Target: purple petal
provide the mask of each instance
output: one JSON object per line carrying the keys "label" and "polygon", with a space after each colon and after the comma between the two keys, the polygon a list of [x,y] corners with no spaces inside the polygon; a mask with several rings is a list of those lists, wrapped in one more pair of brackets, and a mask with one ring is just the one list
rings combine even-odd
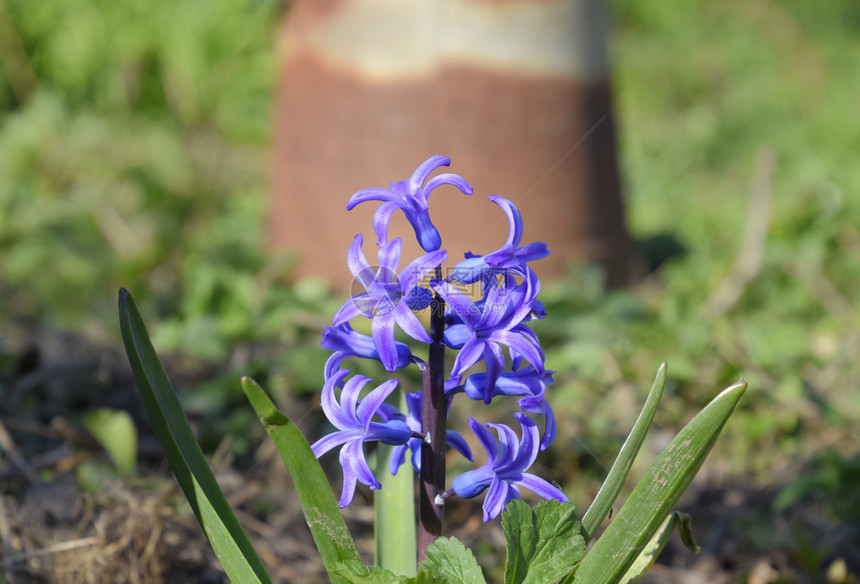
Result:
{"label": "purple petal", "polygon": [[[420,192],[429,175],[438,168],[442,166],[450,166],[450,159],[441,155],[434,155],[423,162],[415,171],[409,180],[408,185],[409,192],[414,194]],[[424,199],[426,203],[426,196]]]}
{"label": "purple petal", "polygon": [[521,480],[517,481],[518,484],[534,492],[545,499],[554,499],[564,503],[569,501],[562,491],[547,481],[530,473],[523,473]]}
{"label": "purple petal", "polygon": [[398,379],[392,379],[381,384],[366,395],[357,406],[356,413],[358,420],[364,423],[366,429],[368,427],[375,413],[387,398],[396,388],[398,384]]}
{"label": "purple petal", "polygon": [[542,242],[533,242],[535,243],[528,244],[517,249],[515,253],[518,259],[523,262],[527,262],[541,259],[549,255],[550,252],[547,248],[547,244]]}
{"label": "purple petal", "polygon": [[453,365],[452,375],[461,375],[480,360],[484,352],[485,342],[473,337],[466,342],[458,354]]}
{"label": "purple petal", "polygon": [[391,217],[395,211],[401,208],[400,204],[396,202],[386,202],[379,206],[375,212],[373,220],[374,227],[374,231],[377,236],[377,245],[382,246],[387,242],[387,232]]}
{"label": "purple petal", "polygon": [[379,267],[378,273],[386,280],[396,281],[397,270],[401,253],[402,239],[398,237],[388,242],[379,249],[377,256]]}
{"label": "purple petal", "polygon": [[334,390],[351,371],[342,368],[326,381],[321,393],[321,406],[327,419],[333,424],[341,430],[352,429],[352,418],[348,415],[343,415],[340,406],[335,399]]}
{"label": "purple petal", "polygon": [[447,430],[447,442],[449,446],[453,448],[463,456],[470,461],[473,461],[474,459],[468,444],[464,438],[457,432],[453,430]]}
{"label": "purple petal", "polygon": [[484,390],[484,403],[487,404],[491,403],[496,382],[504,369],[505,362],[503,354],[500,347],[495,343],[489,342],[485,344],[484,354],[486,370],[486,384]]}
{"label": "purple petal", "polygon": [[356,486],[356,474],[351,468],[348,463],[344,465],[344,450],[341,450],[340,458],[343,471],[343,484],[341,497],[338,504],[341,509],[349,505],[353,499]]}
{"label": "purple petal", "polygon": [[528,340],[519,334],[508,331],[493,331],[486,340],[500,342],[512,348],[518,353],[523,356],[534,366],[537,371],[542,372],[544,368],[544,357],[542,351]]}
{"label": "purple petal", "polygon": [[427,343],[431,343],[432,339],[417,317],[408,307],[405,303],[401,302],[394,310],[393,315],[397,323],[403,331],[416,340]]}
{"label": "purple petal", "polygon": [[384,313],[379,312],[373,317],[371,325],[371,336],[378,354],[383,365],[388,371],[392,371],[396,368],[397,360],[397,353],[394,335],[394,327],[395,321],[393,313]]}
{"label": "purple petal", "polygon": [[342,325],[359,316],[367,316],[367,313],[362,310],[362,302],[356,300],[359,296],[366,297],[366,294],[362,294],[353,297],[347,300],[335,314],[332,321],[333,326],[337,327]]}
{"label": "purple petal", "polygon": [[356,409],[360,393],[363,388],[371,379],[361,375],[356,375],[346,382],[341,393],[340,402],[341,417],[349,416],[352,424],[354,428],[359,429],[366,425],[355,414]]}
{"label": "purple petal", "polygon": [[349,430],[337,431],[325,436],[314,443],[311,448],[315,456],[319,458],[332,449],[351,440],[355,439],[358,435],[357,431]]}
{"label": "purple petal", "polygon": [[515,247],[518,246],[522,238],[523,226],[522,216],[514,204],[509,200],[498,195],[490,195],[488,198],[495,203],[500,206],[507,216],[509,223],[509,233],[505,244]]}
{"label": "purple petal", "polygon": [[402,201],[397,194],[388,189],[382,188],[370,188],[363,189],[353,194],[347,204],[347,210],[351,210],[357,205],[361,203],[374,200],[386,202],[392,202],[397,203]]}
{"label": "purple petal", "polygon": [[425,197],[429,195],[434,189],[442,185],[446,184],[454,186],[467,195],[473,194],[473,187],[468,183],[459,175],[451,173],[445,173],[432,177],[424,186]]}
{"label": "purple petal", "polygon": [[449,310],[454,313],[463,320],[470,330],[474,330],[480,325],[480,310],[470,298],[462,291],[447,282],[441,281],[433,281],[430,286],[445,299],[449,306]]}
{"label": "purple petal", "polygon": [[347,252],[347,261],[348,267],[354,278],[363,286],[368,289],[374,280],[376,273],[367,261],[362,249],[363,237],[359,232],[355,237]]}
{"label": "purple petal", "polygon": [[447,260],[447,253],[444,249],[439,251],[430,252],[423,255],[409,263],[401,272],[399,277],[403,292],[408,293],[413,288],[417,286],[421,283],[428,273],[432,272],[435,268]]}
{"label": "purple petal", "polygon": [[497,440],[487,428],[478,422],[471,418],[468,418],[468,422],[473,431],[484,449],[487,453],[490,464],[499,457],[499,449]]}
{"label": "purple petal", "polygon": [[348,444],[342,449],[340,458],[342,466],[349,466],[355,471],[358,481],[368,486],[374,491],[382,487],[369,467],[364,454],[362,441],[357,440]]}
{"label": "purple petal", "polygon": [[510,488],[507,483],[494,476],[489,488],[483,504],[483,522],[488,522],[500,514],[504,509],[509,499],[510,493]]}
{"label": "purple petal", "polygon": [[408,444],[403,444],[392,448],[390,455],[388,468],[391,475],[394,476],[405,461],[406,453],[409,448]]}

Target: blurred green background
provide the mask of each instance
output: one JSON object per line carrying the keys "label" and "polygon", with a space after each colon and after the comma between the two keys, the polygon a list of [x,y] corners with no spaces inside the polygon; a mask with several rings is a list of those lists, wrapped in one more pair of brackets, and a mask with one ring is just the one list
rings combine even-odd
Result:
{"label": "blurred green background", "polygon": [[[630,229],[652,270],[626,291],[605,291],[597,269],[572,265],[569,278],[543,287],[549,317],[538,325],[549,366],[559,371],[550,397],[561,422],[560,439],[541,462],[584,508],[632,422],[659,363],[668,360],[670,384],[649,455],[721,389],[742,376],[751,387],[695,486],[692,514],[708,492],[719,510],[733,504],[719,492],[743,493],[723,536],[743,542],[745,554],[762,554],[777,581],[845,581],[827,573],[839,559],[858,569],[850,544],[860,540],[860,387],[860,306],[860,164],[860,2],[774,0],[662,3],[615,0],[612,49],[622,168]],[[0,0],[0,390],[9,397],[0,408],[3,419],[63,415],[84,425],[87,411],[126,403],[99,393],[99,384],[61,381],[62,389],[21,388],[22,375],[64,362],[48,338],[105,351],[120,346],[115,304],[119,286],[132,290],[159,348],[177,373],[182,396],[210,450],[229,432],[240,461],[261,438],[236,382],[241,374],[254,374],[285,403],[312,404],[327,354],[319,346],[320,330],[341,302],[319,281],[292,282],[289,257],[266,254],[263,248],[279,23],[286,5],[273,1]],[[732,276],[736,260],[761,255],[741,285]],[[758,562],[750,559],[724,568],[751,582]],[[750,212],[757,174],[769,208]],[[745,232],[756,227],[766,236],[744,244]],[[764,171],[768,153],[776,159],[771,180]],[[43,403],[52,390],[63,395],[59,403]]]}

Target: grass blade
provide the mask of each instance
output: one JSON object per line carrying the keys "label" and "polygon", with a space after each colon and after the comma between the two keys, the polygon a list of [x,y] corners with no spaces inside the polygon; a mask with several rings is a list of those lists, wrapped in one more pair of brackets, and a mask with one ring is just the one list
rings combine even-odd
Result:
{"label": "grass blade", "polygon": [[615,584],[621,579],[657,531],[701,466],[725,423],[747,387],[746,382],[740,382],[725,390],[710,403],[684,427],[646,472],[618,514],[579,565],[572,580],[576,584]]}
{"label": "grass blade", "polygon": [[287,417],[278,411],[269,397],[256,382],[247,377],[242,377],[242,386],[245,394],[275,445],[293,481],[308,525],[332,582],[347,582],[334,572],[337,564],[351,560],[361,560],[350,533],[335,500],[330,486],[319,463],[301,432]]}
{"label": "grass blade", "polygon": [[607,515],[618,496],[633,462],[641,447],[652,422],[662,396],[666,380],[667,366],[665,362],[660,365],[654,382],[641,412],[610,470],[597,495],[581,521],[586,542],[590,541],[596,531]]}
{"label": "grass blade", "polygon": [[152,345],[144,323],[130,294],[123,287],[119,294],[119,317],[124,344],[146,411],[176,478],[223,568],[231,581],[238,583],[271,583],[270,579],[260,559],[221,491],[194,436],[177,397]]}

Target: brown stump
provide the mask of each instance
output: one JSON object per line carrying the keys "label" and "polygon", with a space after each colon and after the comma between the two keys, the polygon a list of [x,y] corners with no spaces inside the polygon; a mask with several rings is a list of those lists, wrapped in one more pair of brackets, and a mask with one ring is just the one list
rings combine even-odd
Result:
{"label": "brown stump", "polygon": [[[541,278],[560,275],[572,257],[603,263],[611,285],[625,282],[630,245],[624,224],[606,53],[607,16],[602,2],[595,0],[329,0],[295,0],[285,22],[283,74],[279,91],[269,238],[273,248],[296,247],[303,257],[297,274],[321,276],[341,287],[351,281],[344,255],[355,233],[365,232],[365,254],[374,262],[373,203],[346,212],[345,204],[354,191],[405,179],[428,156],[440,153],[453,159],[450,169],[473,184],[476,194],[468,198],[451,187],[438,188],[430,197],[431,213],[453,265],[467,251],[485,253],[497,249],[505,240],[508,226],[502,211],[485,198],[496,193],[511,199],[524,214],[525,242],[546,241],[553,254],[533,265]],[[403,265],[419,251],[400,212],[391,224],[391,236],[404,236]]]}

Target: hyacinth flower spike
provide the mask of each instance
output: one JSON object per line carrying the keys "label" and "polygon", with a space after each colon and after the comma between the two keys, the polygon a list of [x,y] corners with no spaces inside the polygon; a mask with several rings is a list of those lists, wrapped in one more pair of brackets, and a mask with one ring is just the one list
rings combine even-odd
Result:
{"label": "hyacinth flower spike", "polygon": [[509,222],[509,231],[507,239],[504,245],[496,251],[482,256],[471,253],[466,253],[466,259],[456,265],[451,275],[452,279],[465,284],[472,283],[488,273],[522,272],[527,262],[544,258],[550,253],[545,243],[537,242],[519,247],[523,233],[523,223],[521,214],[511,201],[498,195],[489,195],[489,199],[502,208],[506,215]]}
{"label": "hyacinth flower spike", "polygon": [[427,343],[433,341],[413,311],[429,306],[433,294],[427,289],[419,286],[424,277],[447,259],[447,253],[443,250],[426,253],[409,264],[397,275],[397,270],[401,252],[401,239],[397,238],[382,246],[377,255],[379,267],[375,271],[369,264],[362,250],[363,239],[361,234],[357,234],[348,252],[347,261],[350,270],[358,283],[368,290],[353,296],[335,313],[332,326],[337,327],[360,315],[372,319],[371,332],[372,341],[382,363],[388,371],[396,370],[398,362],[398,350],[394,335],[395,324],[414,339]]}
{"label": "hyacinth flower spike", "polygon": [[[357,332],[346,322],[336,327],[325,326],[321,346],[334,352],[326,362],[324,374],[326,380],[338,370],[345,358],[354,357],[382,361],[371,337]],[[393,368],[400,369],[412,363],[414,358],[408,346],[400,342],[395,342],[396,361]]]}
{"label": "hyacinth flower spike", "polygon": [[[488,424],[484,426],[469,417],[469,424],[488,455],[488,462],[478,469],[467,472],[455,478],[452,483],[452,491],[462,498],[472,498],[487,490],[487,494],[483,503],[483,521],[488,522],[500,514],[510,500],[519,499],[519,486],[525,487],[546,499],[554,499],[564,502],[569,501],[562,491],[545,480],[525,471],[533,464],[538,452],[538,430],[533,421],[523,414],[517,412],[516,417],[522,428],[522,440],[518,440],[515,432],[507,426],[500,424]],[[495,428],[499,437],[497,441],[487,427]]]}
{"label": "hyacinth flower spike", "polygon": [[342,368],[327,380],[322,391],[321,404],[326,417],[338,430],[320,439],[312,445],[313,454],[318,458],[335,447],[342,446],[339,458],[344,473],[342,493],[339,503],[340,508],[350,505],[358,481],[374,490],[382,487],[367,463],[363,449],[364,442],[377,441],[394,446],[405,444],[412,436],[412,431],[402,419],[391,419],[380,421],[373,421],[385,399],[394,391],[399,381],[395,379],[384,382],[359,400],[360,391],[371,380],[357,374],[343,385],[339,404],[335,396],[335,389],[351,371]]}
{"label": "hyacinth flower spike", "polygon": [[393,214],[398,209],[402,210],[415,231],[417,239],[422,248],[427,252],[439,250],[441,246],[441,236],[431,221],[429,214],[428,195],[436,188],[445,184],[454,186],[467,195],[474,193],[472,187],[459,175],[448,173],[438,175],[428,180],[429,175],[438,168],[450,165],[450,159],[439,154],[431,157],[421,164],[407,181],[395,182],[390,183],[390,189],[378,188],[365,189],[357,192],[351,197],[347,205],[347,210],[351,210],[360,203],[374,200],[383,202],[374,213],[374,229],[378,239],[378,245],[383,246],[387,241],[388,225]]}

